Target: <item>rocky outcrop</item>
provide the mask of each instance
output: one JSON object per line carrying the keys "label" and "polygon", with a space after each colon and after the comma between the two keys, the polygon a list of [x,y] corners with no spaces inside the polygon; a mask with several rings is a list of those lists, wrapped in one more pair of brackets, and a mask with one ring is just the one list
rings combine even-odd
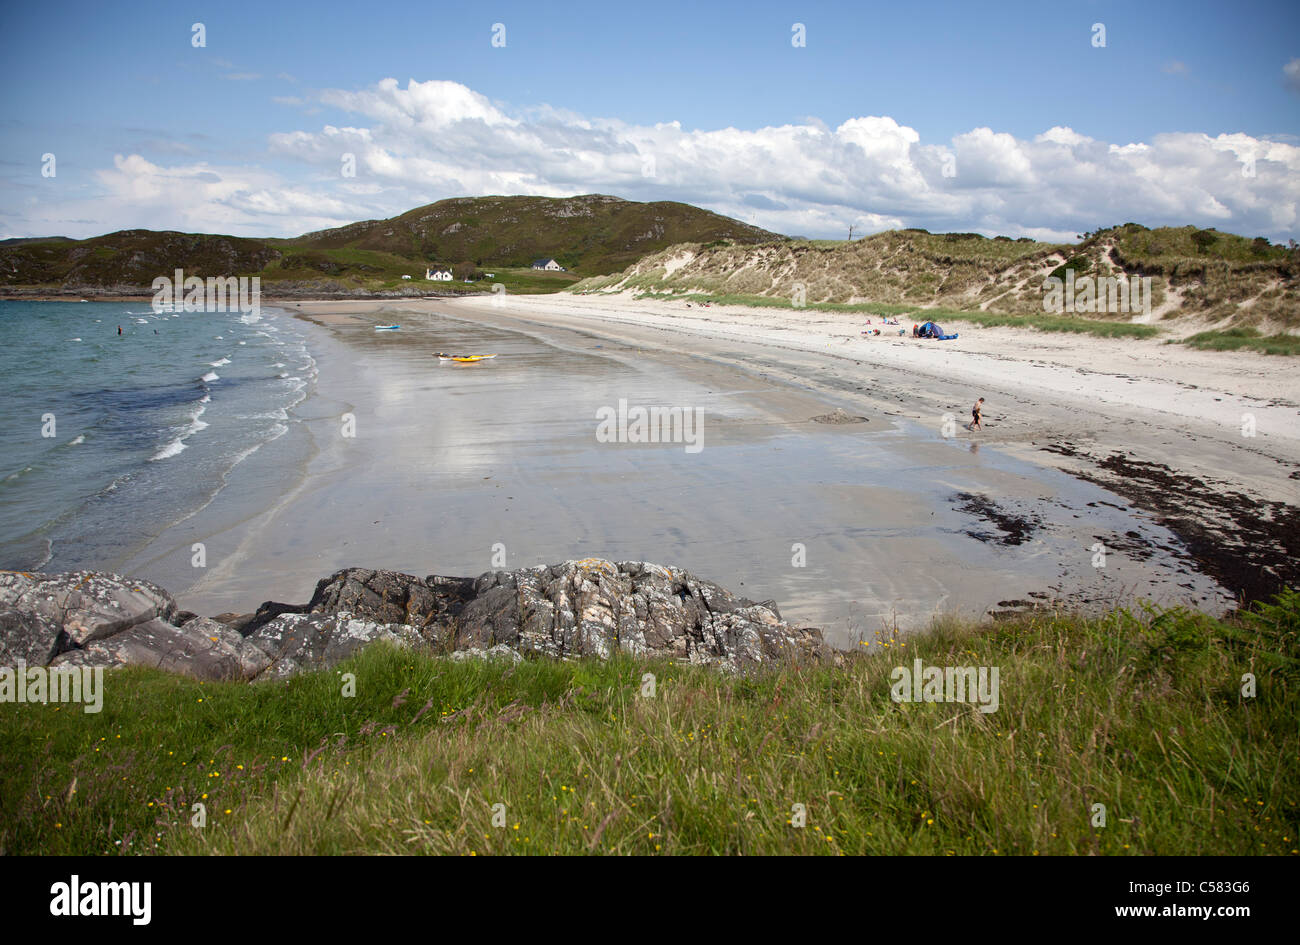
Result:
{"label": "rocky outcrop", "polygon": [[256,677],[273,662],[265,651],[227,626],[205,617],[195,617],[178,627],[157,618],[138,624],[108,638],[62,653],[51,662],[52,666],[93,666],[116,667],[141,664],[206,680],[251,679]]}
{"label": "rocky outcrop", "polygon": [[55,575],[0,571],[0,661],[10,661],[21,658],[29,663],[44,665],[64,650],[83,647],[152,620],[169,621],[176,613],[176,603],[167,592],[147,582],[130,580],[114,575],[85,571]]}
{"label": "rocky outcrop", "polygon": [[355,618],[345,612],[332,615],[312,614],[287,614],[276,618],[256,630],[247,640],[266,656],[266,664],[260,674],[260,678],[284,678],[300,671],[332,666],[352,655],[366,645],[377,640],[386,640],[394,644],[417,647],[436,643],[436,637],[423,635],[418,628],[398,623],[388,624]]}
{"label": "rocky outcrop", "polygon": [[375,640],[450,654],[459,658],[505,654],[511,657],[608,658],[618,652],[667,658],[739,672],[777,661],[819,659],[826,655],[819,630],[795,628],[782,620],[774,602],[754,603],[678,569],[643,563],[586,559],[549,566],[486,573],[477,578],[421,577],[386,570],[345,569],[321,581],[309,602],[298,605],[267,601],[254,614],[211,618],[178,613],[174,600],[159,587],[109,574],[82,572],[52,575],[0,571],[0,665],[116,666],[147,665],[203,679],[280,679],[304,670],[333,666]]}
{"label": "rocky outcrop", "polygon": [[809,638],[782,621],[774,603],[760,604],[734,597],[723,588],[682,571],[644,563],[614,563],[599,559],[587,559],[555,566],[485,574],[474,583],[474,595],[460,614],[457,643],[481,649],[503,644],[521,652],[559,657],[592,655],[605,660],[620,650],[636,655],[666,656],[685,662],[715,664],[734,670],[797,654]]}
{"label": "rocky outcrop", "polygon": [[341,571],[319,583],[311,600],[304,608],[306,612],[327,614],[350,613],[357,617],[382,623],[405,624],[422,628],[443,625],[459,616],[465,605],[475,596],[475,579],[432,576],[423,579],[394,571],[353,568]]}

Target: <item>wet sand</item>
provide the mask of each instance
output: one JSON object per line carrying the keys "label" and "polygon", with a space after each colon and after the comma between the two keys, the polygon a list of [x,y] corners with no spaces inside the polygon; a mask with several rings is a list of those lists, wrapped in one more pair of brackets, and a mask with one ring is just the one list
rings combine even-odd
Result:
{"label": "wet sand", "polygon": [[[893,624],[916,629],[941,612],[973,616],[1036,604],[1102,607],[1137,597],[1222,611],[1232,597],[1198,568],[1176,534],[1113,492],[1003,445],[980,443],[889,407],[878,384],[856,377],[820,352],[779,349],[753,339],[685,334],[668,328],[602,320],[550,296],[546,307],[515,299],[501,309],[482,302],[345,302],[285,304],[319,325],[317,390],[296,410],[312,447],[293,488],[267,501],[257,496],[240,522],[206,535],[209,565],[196,582],[175,574],[170,584],[184,607],[200,612],[249,611],[265,600],[306,600],[319,579],[344,566],[387,567],[418,574],[466,575],[588,556],[653,561],[683,567],[755,600],[775,599],[788,620],[819,627],[841,646]],[[702,410],[702,449],[683,443],[600,442],[598,411],[620,403]],[[439,351],[497,353],[496,360],[471,365],[438,362]],[[1098,540],[1106,546],[1105,567],[1096,567]],[[374,325],[401,323],[399,332],[374,332]],[[855,422],[824,422],[840,410]],[[355,420],[355,436],[344,436],[347,414]]]}
{"label": "wet sand", "polygon": [[[879,316],[871,319],[883,335],[865,338],[863,314],[696,304],[604,294],[465,299],[457,306],[493,310],[503,301],[512,317],[614,331],[718,361],[850,400],[865,410],[914,420],[931,433],[947,428],[955,438],[1051,466],[1114,491],[1176,534],[1197,568],[1218,580],[1240,602],[1268,599],[1283,586],[1300,587],[1300,376],[1289,359],[1250,352],[1200,351],[1160,339],[1134,340],[946,322],[947,330],[960,330],[959,341],[931,342],[889,335]],[[1133,556],[1162,559],[1169,550],[1127,533],[1107,543]],[[961,423],[976,395],[987,396],[984,430],[969,434]],[[1168,337],[1178,338],[1197,329],[1185,322],[1170,326]]]}

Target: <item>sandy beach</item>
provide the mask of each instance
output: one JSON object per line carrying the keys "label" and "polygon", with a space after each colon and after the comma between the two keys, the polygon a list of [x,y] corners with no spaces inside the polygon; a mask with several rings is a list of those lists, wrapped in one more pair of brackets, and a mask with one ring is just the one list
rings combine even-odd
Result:
{"label": "sandy beach", "polygon": [[[386,567],[411,573],[464,575],[588,556],[654,561],[686,568],[756,600],[775,600],[788,620],[822,628],[830,641],[847,646],[888,626],[917,629],[944,612],[971,616],[1063,604],[1088,610],[1141,599],[1221,611],[1280,576],[1294,581],[1295,517],[1300,500],[1300,391],[1282,359],[1196,352],[1172,346],[959,326],[961,339],[949,343],[862,337],[864,317],[563,295],[487,299],[282,304],[315,325],[316,390],[296,411],[311,447],[291,490],[261,496],[239,483],[243,512],[211,527],[199,516],[140,555],[137,571],[175,588],[182,605],[201,612],[250,611],[265,599],[306,600],[318,579],[344,566]],[[701,419],[698,442],[606,442],[598,434],[600,411],[615,411],[624,406],[675,406]],[[194,539],[207,542],[210,565],[199,575],[174,565]],[[435,351],[497,353],[497,359],[472,365],[437,361]],[[968,432],[969,406],[978,395],[986,398],[985,432]],[[1242,414],[1254,415],[1255,437],[1241,436]]]}
{"label": "sandy beach", "polygon": [[[1287,359],[1244,352],[1203,352],[1177,344],[978,326],[951,320],[944,328],[961,333],[958,341],[934,342],[890,335],[879,317],[869,319],[882,335],[863,336],[868,316],[847,314],[641,300],[623,295],[515,298],[502,310],[544,320],[632,333],[642,343],[673,347],[845,400],[867,412],[912,422],[941,437],[949,416],[953,441],[1052,467],[1106,485],[1178,532],[1202,568],[1251,597],[1270,595],[1282,583],[1296,584],[1300,545],[1300,374]],[[966,430],[973,401],[986,397],[984,432]],[[492,311],[490,300],[467,300],[457,304]]]}

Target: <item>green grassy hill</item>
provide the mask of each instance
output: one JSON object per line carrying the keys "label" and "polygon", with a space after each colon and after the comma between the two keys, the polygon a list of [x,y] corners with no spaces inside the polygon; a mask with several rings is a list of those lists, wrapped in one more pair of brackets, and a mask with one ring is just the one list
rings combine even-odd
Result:
{"label": "green grassy hill", "polygon": [[115,286],[148,286],[158,275],[171,277],[175,269],[184,267],[187,275],[220,276],[256,273],[280,255],[260,240],[167,231],[124,230],[81,241],[57,238],[0,244],[0,286],[102,287]]}
{"label": "green grassy hill", "polygon": [[[462,198],[440,201],[387,220],[365,221],[289,239],[248,239],[225,236],[130,230],[79,241],[58,237],[0,242],[0,289],[81,292],[87,289],[146,289],[154,278],[179,269],[197,276],[259,275],[268,294],[332,291],[386,291],[422,294],[438,291],[483,291],[484,284],[424,282],[425,268],[465,265],[494,273],[513,291],[556,291],[585,276],[609,273],[674,243],[724,239],[747,243],[776,239],[774,234],[683,203],[638,203],[598,194],[571,198],[517,197]],[[540,257],[555,257],[569,273],[536,275],[528,267]]]}
{"label": "green grassy hill", "polygon": [[563,267],[590,275],[616,271],[651,253],[678,242],[706,242],[723,238],[746,244],[775,239],[775,234],[686,204],[671,202],[638,203],[603,195],[588,195],[564,199],[520,196],[446,199],[387,220],[361,222],[276,244],[286,249],[371,251],[450,264],[468,260],[483,268],[529,266],[537,258],[554,257]]}

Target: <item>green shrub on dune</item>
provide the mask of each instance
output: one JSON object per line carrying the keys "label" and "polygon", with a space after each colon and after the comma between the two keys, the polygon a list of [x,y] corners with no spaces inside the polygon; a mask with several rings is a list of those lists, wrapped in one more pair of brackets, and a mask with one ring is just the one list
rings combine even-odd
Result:
{"label": "green shrub on dune", "polygon": [[1227,329],[1201,332],[1184,339],[1183,343],[1198,349],[1220,351],[1252,350],[1271,355],[1300,355],[1300,336],[1282,333],[1263,335],[1256,328],[1248,326],[1238,326]]}

